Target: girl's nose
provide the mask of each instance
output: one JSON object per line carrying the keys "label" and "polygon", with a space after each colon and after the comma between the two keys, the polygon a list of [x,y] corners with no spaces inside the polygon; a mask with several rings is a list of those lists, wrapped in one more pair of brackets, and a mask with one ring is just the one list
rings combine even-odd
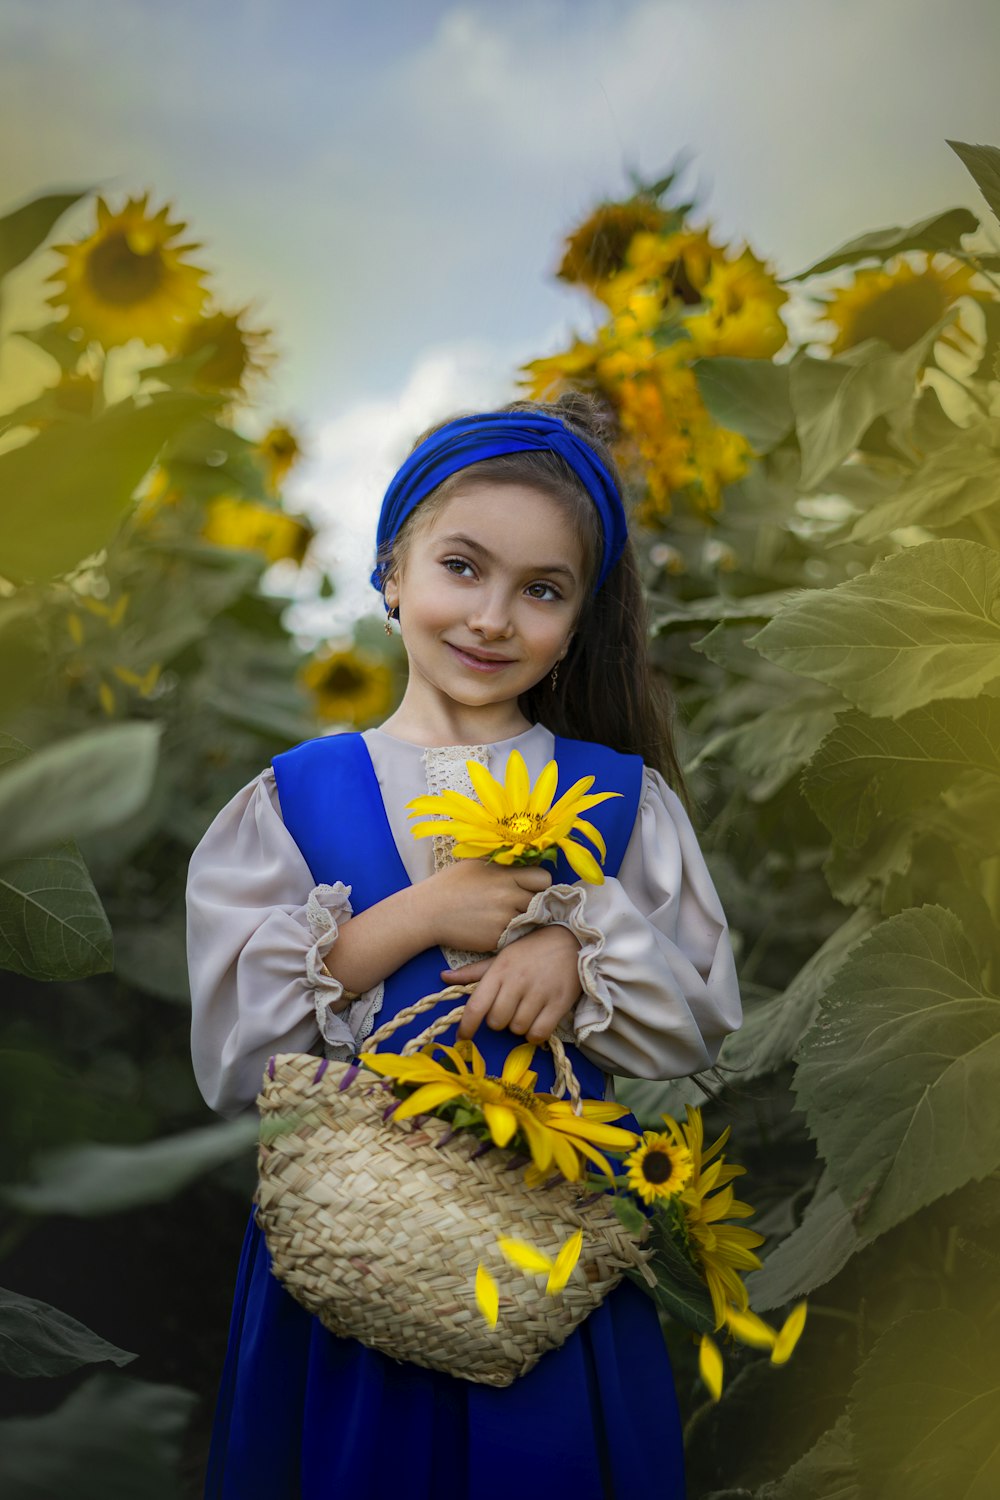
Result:
{"label": "girl's nose", "polygon": [[494,590],[479,596],[469,615],[468,622],[471,629],[491,638],[507,638],[512,632],[510,604],[504,591]]}

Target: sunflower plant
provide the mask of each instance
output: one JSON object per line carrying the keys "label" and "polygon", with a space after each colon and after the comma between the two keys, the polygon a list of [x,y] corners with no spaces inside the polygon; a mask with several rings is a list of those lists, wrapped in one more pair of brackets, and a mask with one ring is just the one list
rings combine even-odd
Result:
{"label": "sunflower plant", "polygon": [[466,767],[478,800],[453,791],[417,797],[405,804],[411,817],[429,815],[437,820],[412,827],[413,837],[450,836],[456,841],[451,852],[455,858],[481,858],[507,865],[527,865],[557,859],[560,848],[574,871],[587,882],[603,884],[603,872],[595,856],[571,835],[579,831],[595,846],[603,862],[607,848],[598,828],[579,814],[620,793],[613,792],[590,793],[595,777],[581,777],[553,804],[558,782],[558,762],[549,760],[532,787],[523,757],[516,749],[510,752],[504,782],[498,781],[480,761],[466,760]]}
{"label": "sunflower plant", "polygon": [[727,1220],[747,1218],[755,1212],[751,1205],[735,1199],[732,1181],[747,1169],[726,1161],[721,1151],[730,1136],[729,1126],[706,1148],[700,1109],[689,1105],[683,1125],[667,1114],[661,1115],[665,1131],[648,1130],[623,1162],[624,1171],[616,1176],[615,1208],[625,1227],[638,1231],[650,1219],[655,1288],[635,1277],[665,1312],[700,1335],[699,1372],[714,1401],[720,1397],[723,1379],[723,1358],[713,1335],[723,1331],[731,1340],[769,1350],[772,1364],[787,1361],[805,1325],[806,1302],[795,1305],[780,1330],[771,1327],[751,1309],[743,1274],[762,1265],[754,1249],[764,1241],[762,1234]]}

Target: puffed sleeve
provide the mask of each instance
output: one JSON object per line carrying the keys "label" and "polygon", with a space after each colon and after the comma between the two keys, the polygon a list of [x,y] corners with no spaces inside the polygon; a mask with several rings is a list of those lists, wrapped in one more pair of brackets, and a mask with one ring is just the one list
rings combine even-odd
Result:
{"label": "puffed sleeve", "polygon": [[500,939],[500,947],[549,922],[569,927],[580,943],[578,962],[582,996],[558,1033],[607,1071],[629,1078],[668,1079],[701,1071],[715,1063],[724,1036],[741,1025],[742,1007],[726,919],[691,823],[681,801],[655,770],[647,766],[636,822],[618,874],[599,885],[580,883],[553,885],[535,895],[525,913],[513,919]]}
{"label": "puffed sleeve", "polygon": [[269,1055],[283,1051],[312,1051],[322,1038],[326,1055],[348,1058],[381,1002],[382,987],[354,997],[327,970],[323,962],[344,922],[351,917],[350,885],[315,885],[304,857],[282,820],[273,771],[270,766],[223,806],[191,855],[187,878],[187,956],[192,1004],[192,1060],[197,1083],[210,1108],[229,1118],[253,1106]]}

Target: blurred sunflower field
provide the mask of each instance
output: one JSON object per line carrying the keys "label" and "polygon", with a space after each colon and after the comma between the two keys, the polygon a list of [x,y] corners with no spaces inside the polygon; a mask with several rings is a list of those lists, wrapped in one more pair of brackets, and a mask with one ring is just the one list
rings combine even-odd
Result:
{"label": "blurred sunflower field", "polygon": [[684,1410],[691,1500],[916,1500],[1000,1495],[1000,1281],[997,1276],[1000,1213],[1000,407],[1000,150],[951,142],[993,212],[984,224],[963,208],[859,236],[795,275],[780,278],[747,247],[722,244],[686,203],[671,203],[675,174],[598,207],[568,238],[557,275],[586,296],[592,326],[522,371],[523,387],[539,397],[579,388],[598,396],[615,420],[652,610],[651,660],[671,685],[702,838],[735,936],[747,1017],[708,1077],[665,1084],[619,1082],[619,1093],[649,1127],[687,1103],[703,1103],[709,1131],[729,1125],[750,1170],[742,1194],[756,1205],[764,1265],[746,1280],[753,1307],[782,1312],[807,1295],[810,1319],[791,1365],[781,1369],[727,1345],[727,1384],[716,1402],[700,1381],[691,1343],[668,1328]]}
{"label": "blurred sunflower field", "polygon": [[[568,234],[557,274],[581,303],[580,332],[517,373],[522,393],[593,392],[612,416],[651,608],[650,660],[671,685],[697,825],[734,932],[747,1016],[709,1076],[665,1084],[620,1082],[619,1093],[649,1127],[697,1102],[712,1135],[732,1125],[764,1264],[747,1279],[753,1307],[777,1318],[807,1297],[810,1316],[791,1365],[775,1364],[724,1340],[726,1382],[717,1400],[702,1382],[690,1336],[666,1326],[685,1417],[689,1500],[989,1500],[1000,1491],[997,1230],[1000,1223],[1000,347],[1000,149],[952,143],[991,210],[982,222],[964,207],[861,235],[790,277],[720,236],[677,196],[675,172],[599,206]],[[0,301],[1,348],[30,346],[42,387],[0,403],[0,700],[4,833],[0,959],[8,973],[0,1029],[6,1066],[3,1253],[0,1355],[12,1416],[0,1423],[0,1474],[5,1494],[197,1495],[252,1172],[253,1123],[213,1121],[190,1076],[182,896],[188,855],[218,808],[280,750],[326,729],[380,721],[401,689],[399,646],[363,620],[351,639],[308,650],[284,625],[288,602],[265,577],[275,564],[333,588],[313,558],[311,525],[280,500],[301,444],[290,424],[251,422],[276,354],[249,310],[217,307],[183,224],[142,196],[113,207],[98,197],[90,229],[75,243],[51,243],[59,220],[91,196],[43,196],[0,219],[0,276],[51,262],[51,320],[14,330],[8,299]]]}
{"label": "blurred sunflower field", "polygon": [[[307,737],[384,718],[400,689],[401,655],[376,621],[360,622],[354,638],[306,649],[283,624],[290,599],[274,589],[275,563],[327,596],[334,585],[312,555],[313,526],[282,503],[282,489],[302,446],[293,427],[257,417],[276,352],[249,309],[219,306],[182,223],[143,195],[115,206],[86,193],[39,197],[0,219],[0,496],[0,795],[5,813],[0,841],[0,962],[7,971],[0,1034],[4,1066],[3,1267],[0,1300],[0,1377],[12,1416],[0,1424],[0,1488],[5,1494],[162,1495],[197,1491],[242,1219],[253,1187],[251,1129],[209,1116],[191,1077],[183,896],[189,855],[216,811],[278,752]],[[77,241],[52,243],[60,218],[91,216]],[[37,294],[15,304],[7,289],[32,272]]]}

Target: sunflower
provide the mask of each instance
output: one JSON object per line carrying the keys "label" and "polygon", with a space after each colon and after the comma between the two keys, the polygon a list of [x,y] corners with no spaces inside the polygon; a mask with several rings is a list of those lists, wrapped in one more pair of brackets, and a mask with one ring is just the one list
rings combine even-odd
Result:
{"label": "sunflower", "polygon": [[673,1197],[685,1186],[692,1176],[694,1164],[690,1150],[673,1134],[646,1131],[643,1135],[643,1143],[625,1159],[629,1188],[648,1204],[660,1199]]}
{"label": "sunflower", "polygon": [[531,789],[527,768],[519,750],[510,752],[504,784],[497,781],[482,763],[472,760],[465,762],[479,801],[453,791],[418,797],[405,804],[411,816],[433,815],[447,820],[416,825],[412,830],[416,838],[442,834],[458,840],[451,851],[455,858],[486,858],[505,865],[536,863],[543,858],[556,858],[556,848],[561,848],[574,871],[588,883],[603,884],[603,873],[593,855],[569,835],[578,829],[599,851],[602,861],[606,854],[604,839],[597,828],[578,814],[620,793],[610,792],[586,795],[596,779],[592,776],[579,778],[555,804],[551,803],[559,780],[556,760],[548,762]]}
{"label": "sunflower", "polygon": [[207,294],[201,283],[206,272],[182,258],[188,252],[201,247],[196,242],[180,245],[173,243],[187,225],[169,221],[169,204],[152,217],[147,214],[148,192],[138,199],[130,199],[114,214],[101,196],[97,200],[97,227],[90,236],[78,242],[53,247],[65,262],[45,280],[64,282],[63,287],[47,299],[49,305],[66,310],[63,327],[81,329],[87,339],[96,339],[106,350],[135,338],[175,353],[185,328],[200,315]]}
{"label": "sunflower", "polygon": [[[991,301],[989,294],[973,285],[975,270],[944,257],[927,254],[923,268],[917,269],[910,261],[899,258],[885,266],[860,270],[848,286],[837,290],[826,301],[825,317],[838,329],[829,351],[835,355],[872,337],[883,340],[898,352],[910,347],[962,297]],[[942,333],[942,341],[961,351],[961,342],[970,343],[972,338],[960,323]]]}
{"label": "sunflower", "polygon": [[691,1257],[705,1279],[710,1294],[718,1328],[725,1324],[728,1307],[744,1313],[748,1308],[748,1295],[740,1272],[759,1268],[762,1262],[752,1251],[765,1239],[761,1234],[738,1225],[720,1222],[730,1217],[745,1218],[756,1210],[734,1198],[731,1180],[746,1171],[741,1165],[727,1164],[720,1153],[730,1134],[729,1126],[707,1149],[703,1144],[703,1127],[699,1108],[689,1106],[683,1126],[666,1114],[662,1117],[674,1142],[686,1146],[692,1160],[692,1174],[676,1198],[683,1212],[683,1231]]}
{"label": "sunflower", "polygon": [[250,329],[241,326],[240,319],[250,310],[245,307],[234,313],[216,312],[188,325],[180,336],[178,353],[184,358],[205,350],[212,350],[191,376],[193,383],[202,389],[235,395],[245,393],[246,384],[256,376],[263,375],[274,356],[267,344],[271,329]]}
{"label": "sunflower", "polygon": [[314,695],[318,714],[323,719],[362,727],[385,715],[391,706],[394,692],[393,672],[391,666],[375,654],[351,647],[312,657],[299,671],[300,682]]}
{"label": "sunflower", "polygon": [[291,468],[300,457],[302,451],[295,433],[285,424],[274,424],[256,444],[256,453],[265,466],[268,488],[272,494],[277,494]]}
{"label": "sunflower", "polygon": [[314,534],[313,527],[305,520],[254,502],[231,496],[217,496],[208,502],[201,534],[205,539],[219,546],[260,551],[271,563],[286,559],[301,564]]}
{"label": "sunflower", "polygon": [[[499,1078],[487,1074],[484,1059],[472,1041],[456,1046],[434,1043],[423,1053],[409,1056],[362,1052],[361,1061],[374,1072],[418,1087],[393,1113],[396,1120],[431,1111],[452,1099],[463,1098],[481,1111],[495,1146],[506,1147],[518,1132],[523,1136],[533,1159],[525,1179],[534,1186],[555,1170],[571,1182],[581,1179],[587,1159],[607,1176],[612,1175],[606,1159],[595,1147],[617,1152],[635,1145],[636,1133],[608,1124],[628,1112],[622,1105],[585,1099],[578,1116],[570,1103],[533,1090],[538,1074],[529,1068],[536,1047],[526,1042],[509,1052]],[[430,1054],[439,1049],[452,1063],[451,1069],[435,1061]],[[471,1057],[471,1070],[466,1063],[466,1056]]]}
{"label": "sunflower", "polygon": [[696,356],[726,356],[769,359],[787,342],[787,330],[777,311],[789,297],[766,269],[764,263],[746,248],[735,260],[714,262],[703,292],[706,310],[687,317],[684,323]]}
{"label": "sunflower", "polygon": [[593,287],[622,271],[633,236],[642,231],[662,231],[671,220],[671,215],[648,197],[637,196],[625,201],[601,204],[567,239],[563,257],[556,274],[561,280]]}

